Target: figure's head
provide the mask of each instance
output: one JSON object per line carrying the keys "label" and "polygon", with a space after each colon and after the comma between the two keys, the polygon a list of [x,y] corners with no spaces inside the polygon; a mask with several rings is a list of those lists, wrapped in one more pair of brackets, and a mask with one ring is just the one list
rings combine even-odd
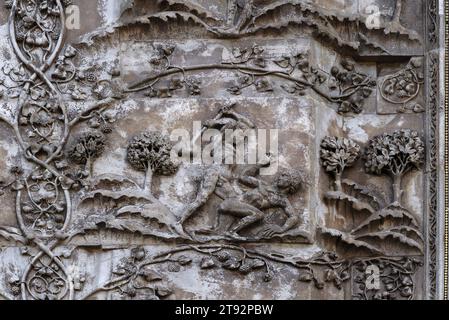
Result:
{"label": "figure's head", "polygon": [[288,194],[293,194],[299,191],[300,187],[305,181],[304,175],[302,171],[284,169],[280,169],[276,176],[275,180],[275,184],[278,189],[283,191]]}

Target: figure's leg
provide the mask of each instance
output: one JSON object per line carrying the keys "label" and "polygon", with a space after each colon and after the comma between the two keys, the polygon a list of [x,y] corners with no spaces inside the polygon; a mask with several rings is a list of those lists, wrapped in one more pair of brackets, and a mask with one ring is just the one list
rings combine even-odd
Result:
{"label": "figure's leg", "polygon": [[215,190],[219,177],[218,172],[207,171],[209,172],[205,176],[200,188],[199,192],[196,197],[195,201],[187,205],[186,206],[182,217],[179,224],[183,225],[187,219],[188,219],[202,206],[206,203]]}
{"label": "figure's leg", "polygon": [[254,223],[259,221],[263,219],[263,212],[262,212],[257,209],[255,209],[252,213],[251,215],[241,219],[230,231],[233,233],[237,233],[243,229],[253,224]]}
{"label": "figure's leg", "polygon": [[226,214],[241,218],[241,219],[236,225],[231,228],[230,233],[236,234],[243,229],[258,221],[262,220],[264,216],[264,213],[255,207],[246,203],[239,201],[235,199],[228,199],[223,202],[220,206],[218,210],[218,214]]}

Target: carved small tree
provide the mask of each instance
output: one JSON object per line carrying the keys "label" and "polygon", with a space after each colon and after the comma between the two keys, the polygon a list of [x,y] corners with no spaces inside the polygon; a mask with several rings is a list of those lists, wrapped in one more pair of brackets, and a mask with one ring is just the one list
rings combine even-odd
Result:
{"label": "carved small tree", "polygon": [[367,172],[379,175],[385,172],[393,177],[393,203],[400,205],[402,191],[401,184],[402,177],[408,172],[415,168],[417,168],[424,162],[424,144],[417,131],[412,130],[399,130],[389,134],[383,134],[372,139],[365,152],[365,167]]}
{"label": "carved small tree", "polygon": [[169,139],[158,132],[143,132],[131,140],[128,146],[127,153],[127,158],[129,162],[135,169],[146,172],[142,189],[147,190],[151,192],[152,178],[154,174],[165,175],[170,175],[176,172],[178,166],[170,160],[170,154],[172,145]]}
{"label": "carved small tree", "polygon": [[106,139],[104,135],[100,132],[92,131],[88,131],[79,136],[68,152],[68,156],[76,163],[85,165],[85,169],[88,173],[90,178],[92,177],[92,170],[93,160],[99,157],[103,153],[105,146]]}
{"label": "carved small tree", "polygon": [[326,136],[321,143],[320,155],[322,162],[322,164],[326,171],[335,175],[335,185],[336,191],[342,191],[341,178],[344,168],[352,166],[359,156],[360,152],[360,146],[353,141],[345,138],[333,137]]}

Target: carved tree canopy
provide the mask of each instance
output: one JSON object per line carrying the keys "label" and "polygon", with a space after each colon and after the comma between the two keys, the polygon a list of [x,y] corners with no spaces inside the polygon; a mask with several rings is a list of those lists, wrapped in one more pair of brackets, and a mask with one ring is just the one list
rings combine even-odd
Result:
{"label": "carved tree canopy", "polygon": [[414,168],[418,168],[424,161],[424,143],[421,139],[418,132],[413,130],[399,130],[389,134],[383,134],[372,139],[365,152],[365,167],[367,172],[379,175],[385,172],[394,176],[400,176]]}
{"label": "carved tree canopy", "polygon": [[328,137],[330,136],[324,138],[321,144],[320,156],[322,161],[323,166],[327,172],[331,172],[337,174],[341,174],[346,167],[352,166],[359,156],[360,152],[360,146],[352,140],[344,138],[334,137]]}
{"label": "carved tree canopy", "polygon": [[100,132],[89,131],[84,133],[78,137],[73,145],[70,149],[68,153],[69,157],[74,161],[80,164],[86,164],[90,161],[100,156],[103,152],[105,148],[105,142],[106,144],[105,136]]}
{"label": "carved tree canopy", "polygon": [[127,158],[130,164],[136,169],[140,171],[145,171],[149,169],[154,173],[162,175],[170,175],[176,172],[177,166],[171,161],[170,156],[172,145],[168,138],[157,132],[143,132],[131,140],[128,146],[128,156]]}
{"label": "carved tree canopy", "polygon": [[402,192],[401,185],[402,176],[409,171],[420,166],[424,161],[424,143],[421,139],[418,132],[411,130],[399,130],[389,134],[383,134],[372,139],[365,152],[365,168],[368,173],[373,173],[379,175],[383,173],[390,174],[393,178],[393,192],[394,202],[399,203]]}
{"label": "carved tree canopy", "polygon": [[145,177],[143,189],[147,190],[151,190],[152,178],[153,174],[166,175],[170,175],[175,173],[178,167],[176,164],[171,161],[170,156],[172,145],[169,138],[157,132],[143,132],[131,140],[127,149],[127,161],[137,170],[145,172]]}

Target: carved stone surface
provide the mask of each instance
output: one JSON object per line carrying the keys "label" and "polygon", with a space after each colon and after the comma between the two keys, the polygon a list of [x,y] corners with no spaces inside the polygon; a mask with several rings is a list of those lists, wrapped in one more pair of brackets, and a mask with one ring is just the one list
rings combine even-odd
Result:
{"label": "carved stone surface", "polygon": [[[325,0],[181,0],[133,1],[105,0],[0,0],[0,206],[0,300],[132,299],[433,299],[441,297],[439,266],[442,260],[440,239],[441,175],[437,163],[441,161],[440,122],[438,1],[395,0],[349,1]],[[79,8],[81,25],[75,29],[70,23]]]}

